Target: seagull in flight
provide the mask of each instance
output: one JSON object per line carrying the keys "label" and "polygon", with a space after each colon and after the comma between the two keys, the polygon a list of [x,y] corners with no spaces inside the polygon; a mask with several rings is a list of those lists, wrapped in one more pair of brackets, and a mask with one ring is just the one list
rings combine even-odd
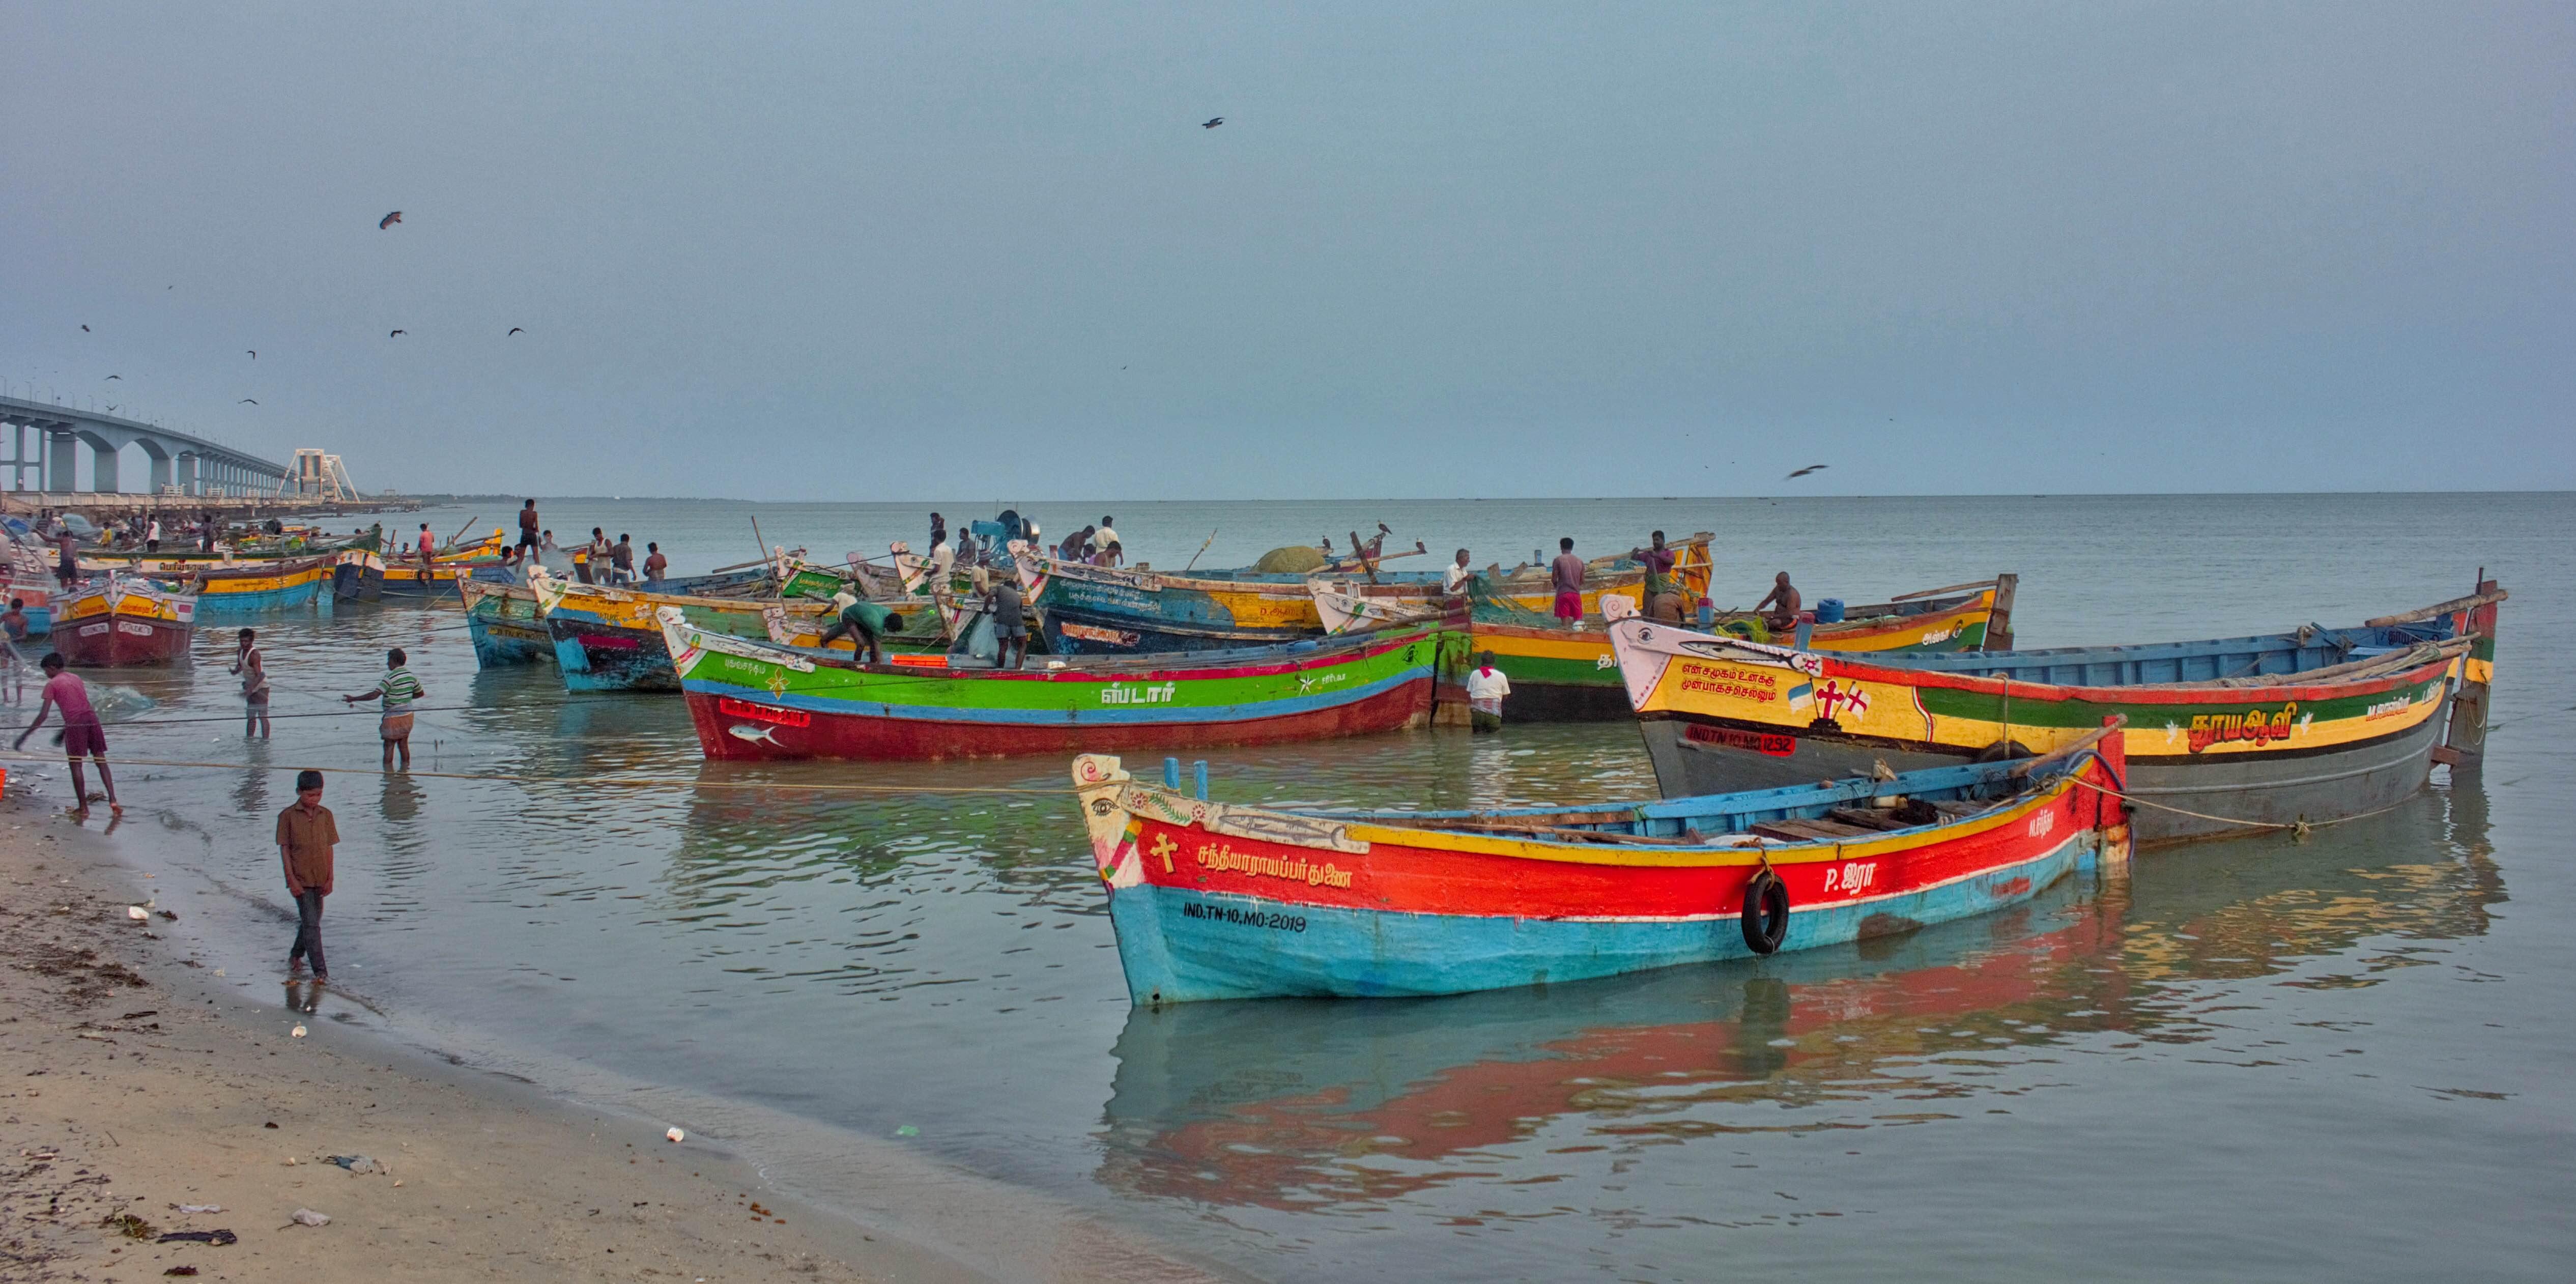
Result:
{"label": "seagull in flight", "polygon": [[121,375],[117,374],[112,374],[104,378],[107,380],[121,380]]}
{"label": "seagull in flight", "polygon": [[1797,470],[1788,475],[1788,479],[1793,479],[1807,475],[1811,473],[1826,469],[1830,465],[1822,464],[1815,464]]}
{"label": "seagull in flight", "polygon": [[253,399],[245,398],[240,400],[237,404],[247,404],[258,405],[259,403]]}
{"label": "seagull in flight", "polygon": [[118,407],[114,405],[107,405],[105,408],[107,412],[112,413],[117,411]]}
{"label": "seagull in flight", "polygon": [[85,333],[90,332],[90,327],[85,323],[80,325],[80,329]]}
{"label": "seagull in flight", "polygon": [[524,332],[522,327],[512,327],[505,336],[506,337]]}
{"label": "seagull in flight", "polygon": [[384,230],[402,221],[402,212],[398,210],[387,213],[379,222],[379,229]]}
{"label": "seagull in flight", "polygon": [[257,354],[255,350],[245,350],[253,360],[256,360]]}
{"label": "seagull in flight", "polygon": [[394,329],[389,332],[389,338],[403,335],[408,332],[402,329]]}
{"label": "seagull in flight", "polygon": [[1219,116],[1210,119],[1202,124],[1202,128],[1211,130],[1222,125],[1225,121],[1225,117]]}

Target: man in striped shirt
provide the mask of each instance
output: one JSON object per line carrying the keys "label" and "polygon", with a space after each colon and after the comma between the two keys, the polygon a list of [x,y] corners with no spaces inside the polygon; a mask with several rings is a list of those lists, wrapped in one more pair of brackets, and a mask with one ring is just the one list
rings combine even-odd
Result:
{"label": "man in striped shirt", "polygon": [[388,772],[394,769],[396,755],[399,750],[402,769],[408,770],[411,764],[408,743],[414,720],[411,705],[425,693],[422,685],[406,667],[407,655],[401,648],[388,651],[386,673],[374,691],[344,697],[344,701],[353,703],[364,700],[383,700],[379,734],[383,744],[382,768]]}

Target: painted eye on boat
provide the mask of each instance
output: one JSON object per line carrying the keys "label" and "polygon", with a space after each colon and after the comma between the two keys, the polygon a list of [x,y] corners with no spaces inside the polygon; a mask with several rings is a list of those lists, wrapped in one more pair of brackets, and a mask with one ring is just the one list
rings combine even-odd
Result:
{"label": "painted eye on boat", "polygon": [[1092,810],[1095,815],[1106,817],[1113,810],[1114,804],[1106,798],[1095,800],[1092,806]]}

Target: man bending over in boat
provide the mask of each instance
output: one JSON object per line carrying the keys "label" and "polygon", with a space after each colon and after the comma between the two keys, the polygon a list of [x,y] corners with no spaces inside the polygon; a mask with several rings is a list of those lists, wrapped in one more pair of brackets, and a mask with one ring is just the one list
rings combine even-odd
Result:
{"label": "man bending over in boat", "polygon": [[1775,635],[1787,634],[1793,630],[1798,622],[1802,607],[1802,595],[1792,584],[1788,573],[1783,571],[1776,574],[1774,588],[1752,608],[1757,612],[1775,608],[1763,618],[1767,628]]}
{"label": "man bending over in boat", "polygon": [[900,615],[881,605],[859,599],[845,589],[834,597],[833,602],[838,609],[838,620],[823,632],[817,645],[825,648],[838,637],[849,636],[854,640],[854,658],[863,653],[865,664],[884,664],[882,638],[886,632],[902,629],[904,621]]}

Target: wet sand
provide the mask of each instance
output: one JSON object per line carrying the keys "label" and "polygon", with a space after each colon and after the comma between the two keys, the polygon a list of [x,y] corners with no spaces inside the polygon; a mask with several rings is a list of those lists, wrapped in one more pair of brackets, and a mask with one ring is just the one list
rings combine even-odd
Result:
{"label": "wet sand", "polygon": [[[550,1101],[524,1087],[435,1062],[319,1019],[303,1021],[273,1002],[252,1002],[164,933],[171,920],[132,921],[127,907],[155,899],[150,880],[103,859],[101,842],[39,801],[11,798],[0,810],[0,1061],[0,1278],[38,1280],[156,1279],[181,1266],[209,1279],[877,1280],[974,1278],[959,1266],[778,1196],[744,1162],[695,1142],[669,1143],[656,1123]],[[230,1246],[155,1242],[160,1233],[223,1230],[239,1236]],[[324,1160],[329,1154],[373,1156],[390,1172],[358,1176]],[[155,1237],[134,1238],[103,1219],[139,1217]],[[294,1225],[299,1207],[329,1215],[327,1226]],[[183,1214],[177,1206],[211,1204],[221,1213]]]}

